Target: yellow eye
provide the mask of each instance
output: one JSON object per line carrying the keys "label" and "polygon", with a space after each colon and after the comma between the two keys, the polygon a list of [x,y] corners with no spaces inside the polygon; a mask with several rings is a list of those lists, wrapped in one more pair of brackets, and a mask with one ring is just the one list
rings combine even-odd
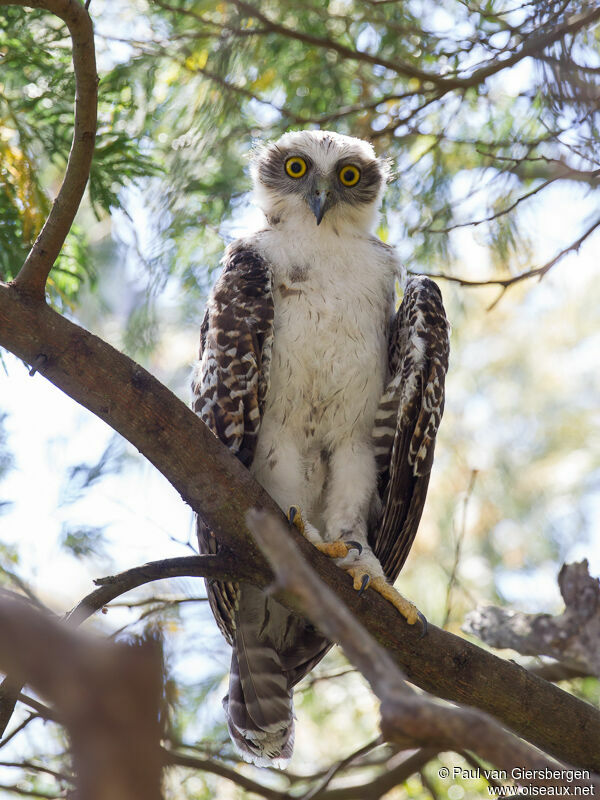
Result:
{"label": "yellow eye", "polygon": [[359,182],[361,175],[360,171],[355,165],[344,165],[339,172],[339,178],[344,186],[351,187],[355,185]]}
{"label": "yellow eye", "polygon": [[307,165],[305,160],[298,156],[288,158],[285,164],[285,168],[287,175],[293,178],[300,178],[307,172]]}

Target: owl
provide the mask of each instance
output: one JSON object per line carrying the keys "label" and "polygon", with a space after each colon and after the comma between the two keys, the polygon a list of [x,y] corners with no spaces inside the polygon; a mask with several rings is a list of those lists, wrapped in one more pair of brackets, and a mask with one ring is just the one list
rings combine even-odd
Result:
{"label": "owl", "polygon": [[[326,131],[291,132],[255,150],[252,166],[255,201],[265,215],[264,227],[227,247],[221,273],[211,293],[201,328],[200,357],[193,374],[194,411],[253,475],[310,541],[352,575],[357,590],[375,589],[395,605],[410,624],[420,617],[415,607],[392,588],[410,550],[422,514],[444,402],[444,385],[449,349],[448,325],[439,289],[428,277],[407,278],[395,252],[373,233],[390,169],[366,141]],[[223,702],[232,739],[244,758],[260,765],[286,763],[292,752],[294,735],[293,688],[314,666],[331,646],[314,627],[252,585],[207,581],[207,591],[213,613],[232,650],[229,692]],[[201,553],[217,553],[220,544],[200,518],[198,526]],[[396,311],[396,286],[403,288],[403,299]]]}

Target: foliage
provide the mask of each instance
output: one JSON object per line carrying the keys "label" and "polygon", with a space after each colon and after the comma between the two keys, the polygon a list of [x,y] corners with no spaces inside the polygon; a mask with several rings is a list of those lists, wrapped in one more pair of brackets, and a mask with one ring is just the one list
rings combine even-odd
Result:
{"label": "foliage", "polygon": [[[520,272],[529,265],[528,238],[516,212],[523,199],[556,180],[583,181],[593,187],[596,173],[597,78],[598,43],[592,32],[597,16],[586,2],[524,4],[519,7],[499,0],[480,6],[459,2],[375,3],[362,0],[298,3],[286,1],[253,6],[245,2],[154,2],[149,20],[153,34],[131,46],[137,55],[155,66],[156,89],[145,109],[149,138],[163,142],[168,175],[160,217],[170,217],[171,256],[185,271],[186,286],[200,282],[194,271],[197,252],[214,264],[214,234],[228,214],[238,209],[237,193],[248,186],[244,173],[254,138],[275,137],[288,128],[322,127],[367,138],[396,163],[396,175],[386,199],[392,240],[402,242],[408,267],[434,272],[453,252],[449,229],[470,222],[481,222],[490,248],[489,266],[479,277]],[[578,28],[579,17],[589,19],[589,24]]]}
{"label": "foliage", "polygon": [[[3,66],[0,102],[0,278],[8,281],[16,274],[42,226],[66,163],[71,144],[74,83],[71,62],[71,45],[61,22],[40,11],[6,7],[0,10],[0,54]],[[130,117],[132,99],[122,67],[118,67],[103,76],[96,151],[89,184],[89,199],[95,214],[100,216],[119,204],[118,194],[130,181],[156,173],[157,166],[148,154],[141,151],[141,141],[133,129]],[[96,277],[83,228],[74,226],[53,271],[49,285],[50,297],[61,308],[71,308],[83,281],[94,283]]]}

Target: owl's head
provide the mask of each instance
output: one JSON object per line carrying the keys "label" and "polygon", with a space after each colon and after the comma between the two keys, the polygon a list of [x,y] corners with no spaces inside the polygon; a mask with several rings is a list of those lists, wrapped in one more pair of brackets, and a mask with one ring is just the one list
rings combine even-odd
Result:
{"label": "owl's head", "polygon": [[255,196],[258,204],[272,224],[284,223],[291,220],[307,222],[314,226],[331,225],[335,228],[348,226],[369,231],[374,225],[382,193],[389,176],[389,165],[386,160],[377,158],[371,145],[363,140],[327,131],[301,131],[285,133],[278,141],[260,146],[256,149],[252,167]]}

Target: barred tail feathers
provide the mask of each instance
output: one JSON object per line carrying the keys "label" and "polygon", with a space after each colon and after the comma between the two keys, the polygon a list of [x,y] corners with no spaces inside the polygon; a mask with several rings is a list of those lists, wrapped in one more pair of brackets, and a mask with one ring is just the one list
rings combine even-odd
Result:
{"label": "barred tail feathers", "polygon": [[292,755],[294,736],[294,725],[292,691],[287,673],[283,669],[279,653],[269,635],[269,613],[265,598],[244,585],[244,603],[240,605],[240,611],[235,632],[230,674],[229,693],[223,702],[227,717],[230,735],[243,758],[259,766],[271,765],[284,766]]}

